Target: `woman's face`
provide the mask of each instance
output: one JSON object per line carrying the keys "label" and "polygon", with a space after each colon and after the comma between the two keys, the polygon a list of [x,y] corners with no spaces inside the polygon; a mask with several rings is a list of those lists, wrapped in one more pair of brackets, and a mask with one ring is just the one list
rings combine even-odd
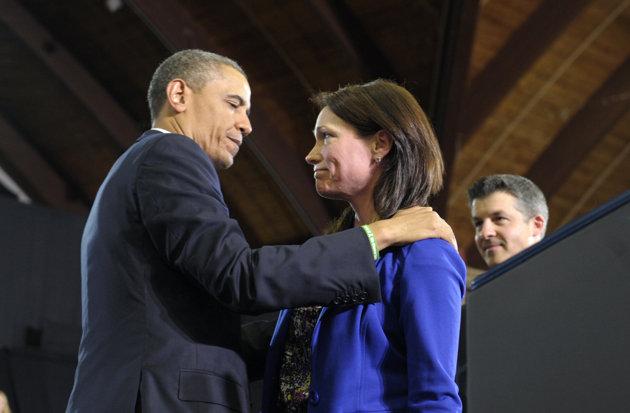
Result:
{"label": "woman's face", "polygon": [[306,162],[313,166],[316,189],[321,196],[328,198],[350,201],[363,194],[369,194],[375,184],[375,165],[372,148],[374,137],[369,138],[361,137],[353,127],[333,113],[328,107],[324,107],[319,114],[315,126],[315,145],[306,157]]}

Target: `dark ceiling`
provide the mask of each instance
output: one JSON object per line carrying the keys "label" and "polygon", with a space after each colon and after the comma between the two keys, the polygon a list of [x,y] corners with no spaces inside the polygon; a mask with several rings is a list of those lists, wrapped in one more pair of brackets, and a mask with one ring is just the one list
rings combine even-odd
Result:
{"label": "dark ceiling", "polygon": [[541,186],[550,201],[551,231],[630,187],[630,0],[556,0],[278,1],[265,0],[213,2],[193,0],[78,1],[0,0],[0,166],[34,203],[86,214],[100,183],[115,160],[150,124],[144,96],[153,69],[172,52],[184,48],[204,48],[235,58],[247,71],[253,91],[252,123],[255,129],[233,167],[222,174],[223,189],[230,207],[253,245],[299,242],[321,231],[342,205],[319,198],[314,191],[311,171],[302,159],[311,147],[315,114],[307,98],[315,92],[382,77],[400,81],[415,94],[434,122],[448,167],[447,187],[433,203],[455,228],[462,254],[471,265],[480,265],[474,249],[464,190],[477,177],[491,173],[515,173],[529,176]]}

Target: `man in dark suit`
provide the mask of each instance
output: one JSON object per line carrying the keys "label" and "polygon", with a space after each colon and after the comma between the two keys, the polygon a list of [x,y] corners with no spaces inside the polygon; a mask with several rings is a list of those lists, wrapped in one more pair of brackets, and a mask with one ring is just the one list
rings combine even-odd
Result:
{"label": "man in dark suit", "polygon": [[250,249],[236,221],[231,219],[222,195],[216,169],[230,167],[244,137],[252,131],[249,119],[250,89],[244,73],[236,63],[222,56],[197,50],[177,52],[158,67],[151,82],[148,95],[154,128],[146,132],[117,160],[99,190],[85,228],[81,247],[83,330],[74,385],[67,410],[73,412],[220,412],[249,411],[248,380],[238,314],[259,312],[298,306],[358,303],[380,301],[379,281],[374,268],[373,255],[379,248],[432,236],[449,237],[449,229],[433,212],[416,208],[393,218],[332,235],[312,238],[302,245]]}

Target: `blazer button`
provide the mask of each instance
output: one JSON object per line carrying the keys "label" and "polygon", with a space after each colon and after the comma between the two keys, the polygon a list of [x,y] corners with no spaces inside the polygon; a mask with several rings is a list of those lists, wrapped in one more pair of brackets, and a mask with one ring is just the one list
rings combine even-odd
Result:
{"label": "blazer button", "polygon": [[319,402],[319,395],[317,391],[311,389],[309,392],[309,402],[314,405],[317,405]]}

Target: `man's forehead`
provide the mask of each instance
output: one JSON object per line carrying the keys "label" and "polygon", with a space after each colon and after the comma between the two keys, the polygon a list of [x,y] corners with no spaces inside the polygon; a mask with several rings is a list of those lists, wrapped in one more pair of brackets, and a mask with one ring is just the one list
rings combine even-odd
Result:
{"label": "man's forehead", "polygon": [[239,71],[229,66],[223,66],[219,75],[209,81],[208,86],[220,89],[222,93],[238,96],[249,105],[251,98],[251,91],[250,86],[245,76]]}
{"label": "man's forehead", "polygon": [[477,198],[472,201],[472,210],[473,216],[481,214],[490,215],[505,212],[515,212],[522,214],[517,208],[517,198],[506,192],[500,191],[496,191],[483,198]]}

